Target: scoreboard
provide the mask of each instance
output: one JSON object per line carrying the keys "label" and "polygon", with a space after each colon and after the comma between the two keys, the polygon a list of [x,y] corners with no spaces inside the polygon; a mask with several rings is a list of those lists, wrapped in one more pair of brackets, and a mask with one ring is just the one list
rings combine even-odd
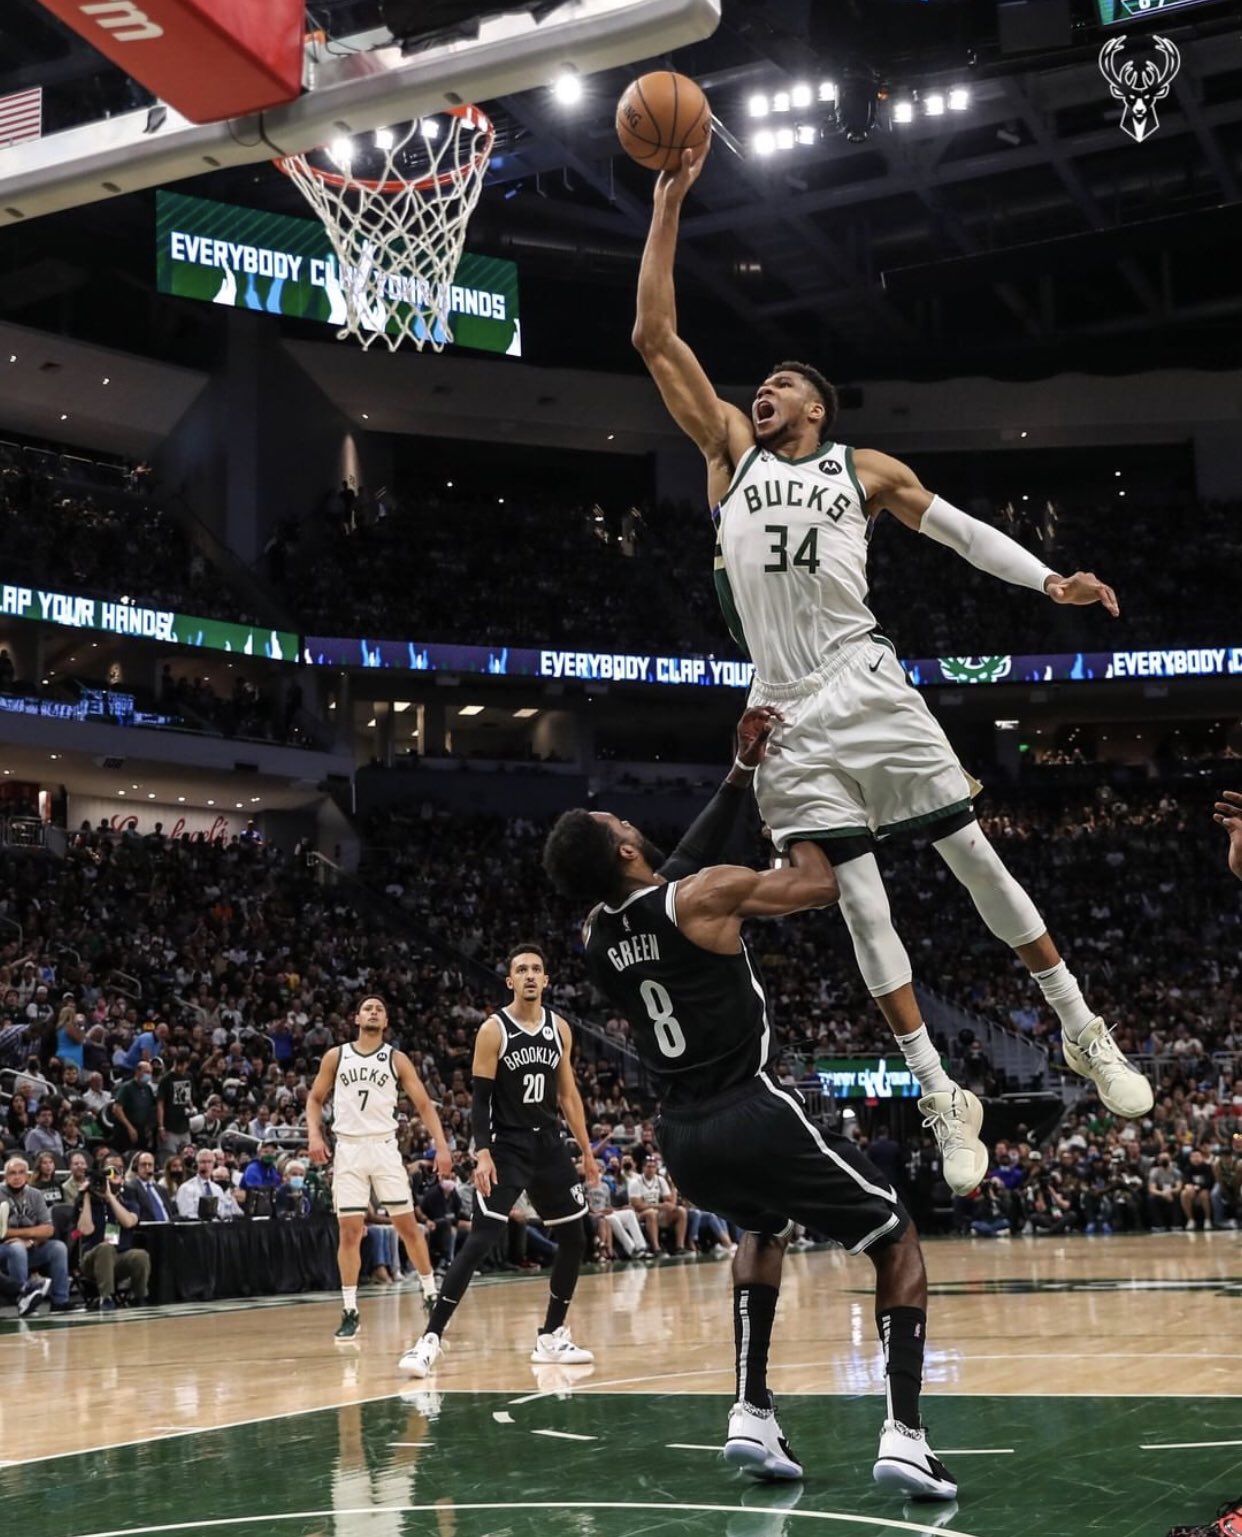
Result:
{"label": "scoreboard", "polygon": [[1152,18],[1161,18],[1167,13],[1216,3],[1216,0],[1096,0],[1100,23],[1107,26]]}

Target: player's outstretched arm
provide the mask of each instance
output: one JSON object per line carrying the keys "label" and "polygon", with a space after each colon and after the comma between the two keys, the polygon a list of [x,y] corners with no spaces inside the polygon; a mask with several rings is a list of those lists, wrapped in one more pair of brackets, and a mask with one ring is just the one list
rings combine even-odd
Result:
{"label": "player's outstretched arm", "polygon": [[674,267],[681,207],[687,192],[702,170],[703,158],[687,151],[677,172],[662,172],[656,184],[652,220],[640,269],[636,320],[632,338],[675,421],[703,452],[709,464],[729,474],[754,441],[753,426],[741,410],[719,398],[693,351],[677,334]]}
{"label": "player's outstretched arm", "polygon": [[912,469],[899,460],[874,450],[857,450],[854,456],[855,470],[867,494],[867,512],[874,516],[886,509],[909,528],[947,546],[973,566],[1008,583],[1041,592],[1057,603],[1079,606],[1100,603],[1113,618],[1120,612],[1114,590],[1090,572],[1078,572],[1069,577],[1060,576],[1008,535],[960,510],[923,486]]}
{"label": "player's outstretched arm", "polygon": [[322,1164],[327,1162],[328,1154],[322,1131],[322,1111],[327,1099],[332,1096],[340,1054],[339,1047],[332,1047],[324,1055],[317,1074],[308,1094],[307,1105],[308,1149],[312,1162]]}
{"label": "player's outstretched arm", "polygon": [[836,875],[820,844],[800,840],[789,845],[788,863],[762,872],[739,866],[718,866],[686,879],[676,887],[676,923],[686,937],[707,948],[727,952],[735,948],[741,920],[751,917],[779,917],[833,905],[840,899]]}
{"label": "player's outstretched arm", "polygon": [[739,812],[749,800],[755,770],[763,762],[771,732],[782,718],[779,711],[769,707],[751,707],[746,710],[737,725],[735,733],[735,761],[721,786],[708,804],[699,814],[657,873],[669,881],[678,880],[718,861],[736,825]]}
{"label": "player's outstretched arm", "polygon": [[557,1092],[558,1102],[570,1132],[581,1151],[586,1183],[594,1185],[599,1183],[599,1170],[592,1148],[583,1104],[572,1066],[573,1037],[568,1022],[559,1016],[553,1015],[554,1025],[561,1039],[563,1049],[557,1072]]}
{"label": "player's outstretched arm", "polygon": [[475,1146],[476,1161],[474,1184],[484,1197],[490,1195],[495,1183],[496,1172],[492,1154],[493,1132],[492,1106],[502,1038],[501,1022],[493,1014],[482,1023],[476,1036],[472,1065],[472,1133]]}
{"label": "player's outstretched arm", "polygon": [[404,1052],[396,1051],[393,1056],[394,1066],[401,1087],[410,1099],[421,1122],[433,1141],[435,1149],[434,1160],[437,1174],[444,1178],[452,1174],[452,1161],[446,1137],[437,1110],[411,1060]]}

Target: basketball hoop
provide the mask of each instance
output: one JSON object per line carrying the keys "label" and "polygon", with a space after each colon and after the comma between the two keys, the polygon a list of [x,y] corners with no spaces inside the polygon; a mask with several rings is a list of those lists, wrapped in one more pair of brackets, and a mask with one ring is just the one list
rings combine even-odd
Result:
{"label": "basketball hoop", "polygon": [[[479,197],[495,137],[490,119],[477,107],[462,104],[434,118],[416,119],[403,129],[381,130],[374,135],[375,150],[356,150],[347,139],[324,151],[278,158],[274,164],[295,183],[325,227],[338,263],[327,284],[331,310],[329,321],[339,325],[338,337],[355,336],[365,350],[381,338],[393,352],[405,341],[439,351],[453,339],[448,320],[450,288],[462,254],[467,226]],[[358,167],[376,174],[355,175],[355,159],[364,162]]]}

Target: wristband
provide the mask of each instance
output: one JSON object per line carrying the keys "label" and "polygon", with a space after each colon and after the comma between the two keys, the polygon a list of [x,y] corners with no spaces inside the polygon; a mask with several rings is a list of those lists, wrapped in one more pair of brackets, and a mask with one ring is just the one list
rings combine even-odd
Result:
{"label": "wristband", "polygon": [[743,762],[739,756],[735,756],[733,767],[743,772],[750,773],[755,773],[758,765],[750,765]]}

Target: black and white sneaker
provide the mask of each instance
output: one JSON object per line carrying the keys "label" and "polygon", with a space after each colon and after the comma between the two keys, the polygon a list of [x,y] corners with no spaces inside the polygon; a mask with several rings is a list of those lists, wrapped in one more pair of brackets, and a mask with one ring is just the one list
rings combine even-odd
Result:
{"label": "black and white sneaker", "polygon": [[51,1291],[52,1283],[49,1277],[30,1282],[25,1286],[16,1303],[17,1316],[23,1319],[35,1312]]}
{"label": "black and white sneaker", "polygon": [[940,1500],[954,1500],[958,1492],[957,1482],[930,1450],[924,1428],[910,1429],[896,1420],[886,1420],[883,1426],[877,1458],[873,1470],[874,1481],[880,1486],[917,1499]]}
{"label": "black and white sneaker", "polygon": [[762,1410],[740,1400],[732,1406],[729,1417],[727,1439],[722,1453],[727,1463],[758,1479],[766,1481],[791,1481],[803,1479],[803,1471],[781,1431],[773,1409]]}

